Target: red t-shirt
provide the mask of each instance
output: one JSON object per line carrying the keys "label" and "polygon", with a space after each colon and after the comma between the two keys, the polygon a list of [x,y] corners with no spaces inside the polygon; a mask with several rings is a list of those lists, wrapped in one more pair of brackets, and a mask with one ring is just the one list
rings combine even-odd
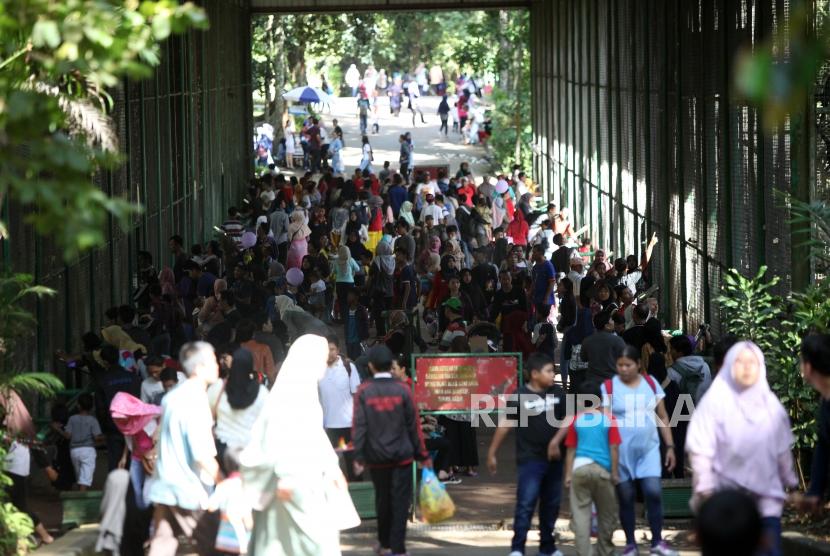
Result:
{"label": "red t-shirt", "polygon": [[[609,415],[610,419],[610,425],[608,428],[608,445],[621,445],[621,438],[616,418],[612,415]],[[577,418],[585,412],[580,412],[572,419],[568,427],[568,432],[564,442],[565,446],[571,448],[577,448],[577,433],[575,425]]]}
{"label": "red t-shirt", "polygon": [[476,191],[474,187],[468,183],[468,184],[461,188],[459,192],[467,197],[466,198],[465,204],[469,207],[473,207],[473,202]]}

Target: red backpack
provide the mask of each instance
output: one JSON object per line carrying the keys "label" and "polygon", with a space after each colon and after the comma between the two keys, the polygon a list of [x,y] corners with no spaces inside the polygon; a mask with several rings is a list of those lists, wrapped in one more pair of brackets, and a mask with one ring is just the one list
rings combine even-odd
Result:
{"label": "red backpack", "polygon": [[[642,375],[653,392],[656,394],[656,384],[654,380],[648,373]],[[606,393],[608,396],[612,396],[613,384],[613,379],[608,379],[604,381]]]}

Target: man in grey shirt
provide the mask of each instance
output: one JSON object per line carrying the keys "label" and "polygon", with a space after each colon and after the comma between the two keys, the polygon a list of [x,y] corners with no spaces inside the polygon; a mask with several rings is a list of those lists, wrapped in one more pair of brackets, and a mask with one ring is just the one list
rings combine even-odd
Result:
{"label": "man in grey shirt", "polygon": [[596,332],[584,339],[582,343],[581,356],[588,364],[585,380],[599,382],[613,377],[616,373],[616,359],[625,346],[625,341],[614,333],[614,327],[610,312],[604,311],[594,316],[593,321]]}
{"label": "man in grey shirt", "polygon": [[415,241],[410,232],[410,225],[404,220],[400,218],[396,224],[396,229],[398,236],[394,241],[394,245],[395,249],[402,245],[407,251],[407,256],[410,261],[414,261],[416,254],[416,246]]}

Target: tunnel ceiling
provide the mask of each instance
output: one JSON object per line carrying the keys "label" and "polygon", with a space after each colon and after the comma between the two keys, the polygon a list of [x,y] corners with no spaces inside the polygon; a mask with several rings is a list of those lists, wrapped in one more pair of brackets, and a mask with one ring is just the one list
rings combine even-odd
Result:
{"label": "tunnel ceiling", "polygon": [[319,13],[373,11],[459,10],[513,8],[522,8],[531,6],[532,0],[252,0],[251,5],[252,11],[262,13]]}

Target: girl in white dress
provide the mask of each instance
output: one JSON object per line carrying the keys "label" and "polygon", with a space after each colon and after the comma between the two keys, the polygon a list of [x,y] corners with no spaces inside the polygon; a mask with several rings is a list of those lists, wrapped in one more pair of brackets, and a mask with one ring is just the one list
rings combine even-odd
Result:
{"label": "girl in white dress", "polygon": [[286,123],[284,130],[285,140],[286,156],[285,156],[287,168],[293,168],[293,157],[296,145],[294,135],[294,131],[295,133],[293,118],[289,118]]}

